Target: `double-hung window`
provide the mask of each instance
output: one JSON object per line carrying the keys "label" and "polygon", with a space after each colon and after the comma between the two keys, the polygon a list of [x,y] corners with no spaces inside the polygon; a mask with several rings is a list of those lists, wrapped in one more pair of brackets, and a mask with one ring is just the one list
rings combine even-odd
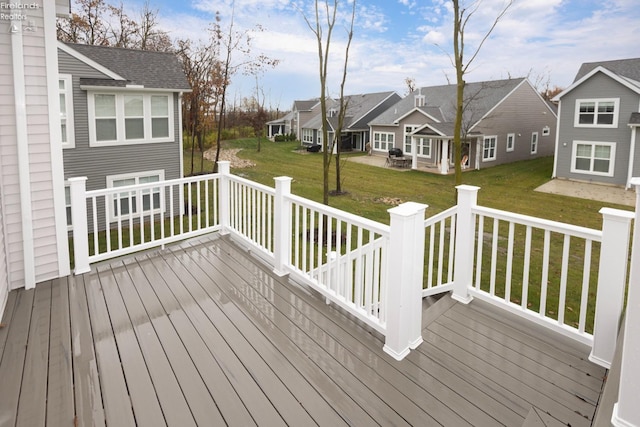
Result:
{"label": "double-hung window", "polygon": [[508,135],[507,133],[506,151],[509,152],[514,151],[515,145],[515,133],[509,133]]}
{"label": "double-hung window", "polygon": [[531,139],[530,152],[531,154],[535,154],[537,153],[538,143],[538,132],[532,132]]}
{"label": "double-hung window", "polygon": [[609,142],[596,142],[574,141],[572,152],[572,161],[571,172],[607,176],[613,176],[615,163],[615,152],[616,144]]}
{"label": "double-hung window", "polygon": [[373,146],[374,150],[381,151],[387,151],[394,147],[394,138],[395,134],[388,132],[373,132]]}
{"label": "double-hung window", "polygon": [[173,126],[173,94],[165,94],[133,93],[128,92],[106,93],[88,92],[89,133],[91,146],[115,145],[137,143],[170,142],[174,140],[171,130]]}
{"label": "double-hung window", "polygon": [[[142,212],[143,214],[160,213],[163,211],[162,195],[160,187],[151,187],[138,190],[124,191],[115,193],[111,196],[110,213],[110,220],[116,220],[121,219],[131,214],[134,215]],[[130,174],[107,176],[107,188],[113,188],[146,184],[157,182],[164,180],[164,170],[144,172],[137,174]]]}
{"label": "double-hung window", "polygon": [[430,158],[431,154],[432,138],[420,137],[417,140],[417,154],[418,156]]}
{"label": "double-hung window", "polygon": [[75,146],[74,133],[73,108],[72,75],[59,75],[59,95],[60,111],[61,133],[61,146],[64,148],[72,148]]}
{"label": "double-hung window", "polygon": [[614,128],[618,126],[619,98],[612,98],[610,99],[578,99],[576,102],[576,112],[574,124],[575,127],[599,127]]}
{"label": "double-hung window", "polygon": [[483,144],[483,161],[491,161],[496,159],[497,136],[485,136]]}
{"label": "double-hung window", "polygon": [[304,128],[303,130],[302,128],[302,137],[303,141],[302,142],[311,144],[312,142],[313,144],[313,130]]}

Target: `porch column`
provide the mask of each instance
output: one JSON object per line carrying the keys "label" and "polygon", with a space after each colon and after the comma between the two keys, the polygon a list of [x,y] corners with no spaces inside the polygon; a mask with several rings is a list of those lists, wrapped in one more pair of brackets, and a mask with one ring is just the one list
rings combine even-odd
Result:
{"label": "porch column", "polygon": [[456,187],[458,195],[455,241],[454,270],[454,281],[452,298],[467,305],[473,298],[469,293],[469,289],[472,285],[473,277],[474,253],[475,239],[475,219],[472,209],[477,206],[477,195],[480,188],[475,186],[461,185]]}
{"label": "porch column", "polygon": [[89,248],[86,194],[86,185],[87,177],[77,177],[68,179],[70,186],[72,229],[74,253],[74,274],[82,274],[90,271],[89,256]]}
{"label": "porch column", "polygon": [[441,174],[447,174],[449,169],[449,158],[448,145],[449,145],[448,141],[442,140],[441,141],[441,148],[442,146],[441,155],[440,170]]}
{"label": "porch column", "polygon": [[599,211],[603,217],[603,223],[596,302],[595,321],[593,336],[593,345],[589,360],[609,369],[613,360],[619,329],[619,324],[622,312],[627,276],[627,265],[630,229],[633,212],[604,208]]}
{"label": "porch column", "polygon": [[282,277],[289,273],[284,269],[290,263],[291,251],[291,204],[287,197],[291,192],[291,186],[292,178],[288,177],[274,177],[276,185],[274,203],[274,248],[274,273]]}
{"label": "porch column", "polygon": [[219,219],[221,228],[220,233],[221,235],[229,234],[230,220],[230,182],[229,178],[230,172],[230,161],[218,161],[219,187]]}
{"label": "porch column", "polygon": [[383,350],[397,360],[401,360],[409,353],[410,349],[414,349],[422,343],[421,329],[422,325],[422,296],[425,232],[424,223],[424,216],[427,205],[412,202],[408,202],[388,210],[390,217],[390,232],[389,253],[387,259],[387,278],[385,298],[387,311],[386,332],[385,343]]}
{"label": "porch column", "polygon": [[417,156],[417,146],[416,141],[414,136],[412,136],[411,139],[412,166],[411,167],[412,170],[416,170],[418,169]]}
{"label": "porch column", "polygon": [[638,396],[640,396],[640,225],[640,178],[633,178],[630,183],[636,187],[635,227],[634,227],[631,263],[625,320],[624,340],[622,350],[620,382],[618,400],[614,407],[611,421],[614,426],[621,427],[640,426],[640,409],[638,403]]}

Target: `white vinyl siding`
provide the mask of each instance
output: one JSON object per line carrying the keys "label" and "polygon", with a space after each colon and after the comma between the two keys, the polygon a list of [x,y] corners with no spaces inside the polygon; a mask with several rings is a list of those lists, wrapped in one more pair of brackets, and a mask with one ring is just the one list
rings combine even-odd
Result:
{"label": "white vinyl siding", "polygon": [[88,95],[89,136],[90,146],[123,145],[129,144],[161,142],[173,142],[173,99],[171,94],[109,93],[90,93]]}
{"label": "white vinyl siding", "polygon": [[613,176],[615,163],[615,154],[616,144],[609,142],[596,142],[574,141],[572,152],[572,157],[571,172],[577,173],[606,176]]}
{"label": "white vinyl siding", "polygon": [[58,80],[59,90],[60,113],[61,129],[61,146],[64,148],[75,148],[74,125],[73,102],[72,75],[60,75]]}
{"label": "white vinyl siding", "polygon": [[589,127],[616,128],[618,125],[619,101],[618,97],[608,99],[580,99],[576,100],[576,104],[574,124],[575,127]]}
{"label": "white vinyl siding", "polygon": [[[142,212],[146,214],[154,213],[162,213],[164,205],[160,187],[136,191],[124,191],[112,196],[109,205],[109,217],[111,222],[125,217],[130,214],[136,214]],[[107,176],[107,188],[112,188],[156,182],[164,180],[164,170],[150,171],[133,174],[127,174]]]}
{"label": "white vinyl siding", "polygon": [[506,150],[507,152],[511,152],[514,151],[515,147],[515,133],[508,133],[507,136]]}
{"label": "white vinyl siding", "polygon": [[373,146],[374,150],[381,151],[387,151],[394,147],[394,133],[386,132],[373,132]]}
{"label": "white vinyl siding", "polygon": [[496,159],[497,136],[485,136],[483,144],[483,161],[491,161]]}

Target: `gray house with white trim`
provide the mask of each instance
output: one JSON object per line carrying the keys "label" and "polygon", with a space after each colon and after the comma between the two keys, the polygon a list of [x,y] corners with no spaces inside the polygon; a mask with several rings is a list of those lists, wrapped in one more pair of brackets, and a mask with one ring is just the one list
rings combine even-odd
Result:
{"label": "gray house with white trim", "polygon": [[[87,176],[87,190],[105,188],[178,178],[183,176],[182,150],[181,95],[190,88],[176,54],[169,53],[76,44],[58,43],[59,85],[61,103],[62,139],[65,178]],[[159,209],[151,200],[160,198],[153,195],[132,202],[134,211]],[[121,206],[114,206],[111,218],[127,213],[129,200],[124,199]]]}
{"label": "gray house with white trim", "polygon": [[[552,155],[556,121],[555,111],[540,95],[525,77],[511,79],[466,83],[462,131],[463,136],[462,167],[479,169],[520,160]],[[442,173],[447,173],[454,166],[453,139],[456,110],[456,84],[423,87],[414,91],[370,122],[373,153],[386,156],[389,149],[398,148],[411,157],[414,169],[420,166],[436,168]]]}
{"label": "gray house with white trim", "polygon": [[631,177],[640,175],[640,151],[637,131],[640,124],[640,58],[582,64],[572,84],[555,98],[559,103],[558,132],[555,147],[555,156],[553,177],[580,181],[601,183],[629,188]]}

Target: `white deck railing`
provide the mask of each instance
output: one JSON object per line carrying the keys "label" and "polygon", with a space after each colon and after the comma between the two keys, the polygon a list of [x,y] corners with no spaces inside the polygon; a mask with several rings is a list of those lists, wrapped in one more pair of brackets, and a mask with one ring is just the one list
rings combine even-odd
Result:
{"label": "white deck railing", "polygon": [[[406,203],[389,210],[390,222],[388,226],[320,204],[291,194],[291,178],[276,178],[276,189],[270,188],[230,174],[228,162],[220,162],[218,174],[132,186],[90,191],[84,189],[85,178],[70,179],[76,272],[88,272],[91,263],[214,231],[228,234],[247,245],[274,266],[274,273],[288,275],[320,292],[327,300],[344,308],[386,337],[385,351],[400,360],[421,342],[421,297],[451,290],[453,298],[465,304],[477,297],[592,347],[591,359],[604,366],[611,364],[625,293],[631,212],[603,208],[603,230],[594,230],[477,206],[477,187],[459,186],[458,205],[425,220],[425,205]],[[569,295],[571,301],[580,301],[575,306],[567,304]]]}

